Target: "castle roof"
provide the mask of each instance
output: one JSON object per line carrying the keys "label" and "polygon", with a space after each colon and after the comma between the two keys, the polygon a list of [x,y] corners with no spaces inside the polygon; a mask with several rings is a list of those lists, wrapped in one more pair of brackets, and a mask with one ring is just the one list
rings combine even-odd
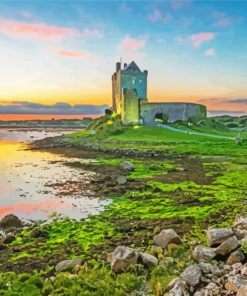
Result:
{"label": "castle roof", "polygon": [[133,61],[128,65],[127,66],[124,70],[128,70],[137,71],[141,72],[140,68],[138,67],[134,61]]}

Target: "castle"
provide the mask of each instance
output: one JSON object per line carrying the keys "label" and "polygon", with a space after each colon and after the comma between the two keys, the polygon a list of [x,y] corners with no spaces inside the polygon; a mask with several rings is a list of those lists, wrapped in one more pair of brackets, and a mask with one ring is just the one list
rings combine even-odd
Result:
{"label": "castle", "polygon": [[147,96],[147,84],[148,72],[147,70],[141,71],[133,60],[129,65],[125,63],[122,70],[122,66],[120,62],[116,62],[116,71],[112,76],[112,110],[120,115],[124,124],[133,123],[142,123],[146,125],[153,125],[157,119],[163,122],[174,122],[179,120],[186,121],[196,121],[205,118],[207,115],[207,110],[205,106],[199,104],[189,103],[149,103]]}

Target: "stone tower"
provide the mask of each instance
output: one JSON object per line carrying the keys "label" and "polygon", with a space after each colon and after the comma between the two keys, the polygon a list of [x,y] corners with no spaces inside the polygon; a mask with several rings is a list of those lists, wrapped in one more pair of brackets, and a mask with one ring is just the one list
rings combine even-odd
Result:
{"label": "stone tower", "polygon": [[147,82],[148,70],[141,71],[133,60],[129,65],[125,64],[122,70],[120,62],[116,63],[116,72],[112,76],[112,105],[113,111],[121,115],[123,122],[127,123],[131,122],[132,123],[139,122],[140,116],[140,101],[147,101]]}

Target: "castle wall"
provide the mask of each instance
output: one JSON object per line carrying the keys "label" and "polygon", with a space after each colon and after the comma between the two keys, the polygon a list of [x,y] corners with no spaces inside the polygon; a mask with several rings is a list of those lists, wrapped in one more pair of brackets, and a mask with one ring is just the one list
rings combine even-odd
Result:
{"label": "castle wall", "polygon": [[205,118],[207,115],[207,111],[205,106],[199,104],[189,103],[145,103],[140,105],[140,116],[143,121],[144,125],[150,125],[154,124],[155,116],[157,113],[161,113],[167,118],[167,122],[171,123],[180,120],[185,121],[192,120],[199,120]]}
{"label": "castle wall", "polygon": [[135,90],[131,89],[129,89],[124,92],[122,97],[123,101],[123,106],[124,106],[123,110],[121,114],[122,120],[125,123],[138,123],[139,121],[139,100]]}

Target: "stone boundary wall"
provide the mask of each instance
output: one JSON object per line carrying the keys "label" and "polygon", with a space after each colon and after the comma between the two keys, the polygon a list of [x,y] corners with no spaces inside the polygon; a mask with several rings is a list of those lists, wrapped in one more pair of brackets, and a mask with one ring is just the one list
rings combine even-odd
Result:
{"label": "stone boundary wall", "polygon": [[140,116],[143,121],[144,125],[152,125],[154,122],[156,113],[161,113],[167,118],[167,122],[170,123],[180,120],[185,121],[192,120],[199,120],[207,117],[207,111],[206,106],[198,104],[192,103],[144,103],[140,105]]}

